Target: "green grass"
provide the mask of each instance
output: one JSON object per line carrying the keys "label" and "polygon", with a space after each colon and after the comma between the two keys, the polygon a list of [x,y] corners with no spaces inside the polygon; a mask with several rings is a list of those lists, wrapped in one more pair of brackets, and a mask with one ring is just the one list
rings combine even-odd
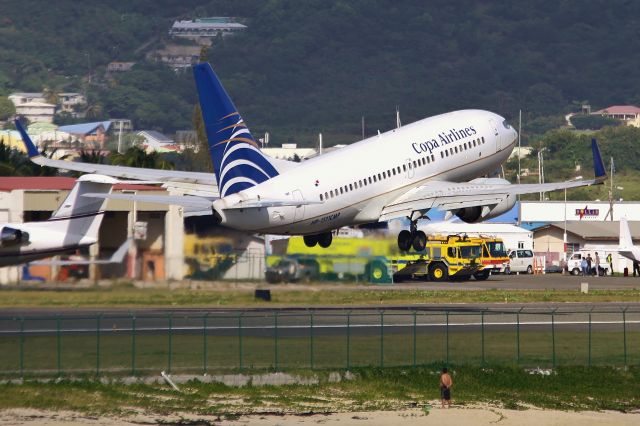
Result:
{"label": "green grass", "polygon": [[[193,381],[180,385],[180,394],[165,385],[126,385],[116,382],[107,384],[89,380],[51,382],[47,383],[26,381],[22,384],[0,384],[0,409],[23,407],[51,410],[65,409],[94,414],[126,414],[138,410],[159,415],[180,412],[227,416],[260,412],[279,413],[296,413],[396,409],[422,405],[438,398],[439,363],[411,368],[359,368],[351,369],[356,379],[337,383],[328,383],[328,371],[316,372],[321,382],[317,385],[249,386],[238,388],[217,384],[207,384]],[[451,369],[454,381],[453,398],[455,403],[464,405],[476,402],[487,402],[507,407],[525,409],[524,405],[566,410],[609,410],[630,411],[640,407],[640,370],[632,368],[626,370],[607,367],[560,367],[548,376],[532,374],[518,367],[488,366],[484,368],[454,364]]]}
{"label": "green grass", "polygon": [[567,290],[502,290],[490,289],[479,291],[457,290],[409,290],[349,288],[349,284],[340,289],[298,290],[271,288],[272,302],[255,300],[253,290],[233,290],[140,289],[123,287],[69,291],[37,290],[0,290],[0,307],[20,308],[25,307],[87,307],[94,308],[121,307],[125,308],[144,307],[240,307],[318,305],[373,305],[439,303],[483,303],[576,302],[640,302],[640,289],[626,290],[591,290],[588,294]]}

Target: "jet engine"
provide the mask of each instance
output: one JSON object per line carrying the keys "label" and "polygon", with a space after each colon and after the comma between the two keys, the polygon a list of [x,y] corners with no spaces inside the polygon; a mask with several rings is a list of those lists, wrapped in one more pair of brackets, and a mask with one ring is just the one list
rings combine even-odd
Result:
{"label": "jet engine", "polygon": [[17,245],[29,242],[29,235],[28,233],[18,229],[6,226],[1,228],[0,233],[0,246],[4,247]]}
{"label": "jet engine", "polygon": [[[512,209],[516,201],[515,195],[507,195],[502,201],[497,204],[462,208],[453,212],[457,216],[463,221],[467,223],[473,223],[489,219],[500,215]],[[474,183],[486,185],[511,185],[507,180],[499,178],[479,178],[471,181],[470,183]]]}

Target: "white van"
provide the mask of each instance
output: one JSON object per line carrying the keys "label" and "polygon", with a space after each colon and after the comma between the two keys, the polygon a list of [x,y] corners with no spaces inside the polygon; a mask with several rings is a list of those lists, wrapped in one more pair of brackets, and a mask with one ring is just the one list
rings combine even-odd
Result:
{"label": "white van", "polygon": [[[567,262],[567,270],[573,275],[579,275],[582,273],[581,266],[582,259],[587,257],[588,253],[592,255],[592,269],[589,274],[595,274],[595,250],[581,250],[583,251],[574,252],[571,256]],[[609,252],[600,251],[601,254],[598,275],[603,276],[609,274],[609,265],[606,261],[606,258]]]}
{"label": "white van", "polygon": [[517,249],[509,252],[509,271],[505,273],[520,272],[525,272],[529,274],[533,273],[534,254],[532,250],[522,249]]}

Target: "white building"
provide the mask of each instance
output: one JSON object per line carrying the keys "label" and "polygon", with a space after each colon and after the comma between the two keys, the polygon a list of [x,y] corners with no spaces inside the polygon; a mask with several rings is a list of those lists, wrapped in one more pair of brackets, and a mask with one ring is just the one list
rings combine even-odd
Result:
{"label": "white building", "polygon": [[16,115],[23,116],[31,122],[31,123],[40,122],[52,123],[55,112],[56,106],[57,105],[46,103],[42,93],[28,93],[21,92],[10,94],[8,97],[13,103],[16,109]]}
{"label": "white building", "polygon": [[86,101],[85,97],[81,93],[73,92],[64,92],[57,94],[58,102],[59,103],[61,112],[64,112],[70,114],[75,117],[79,116],[78,115],[78,110],[82,107],[86,105]]}
{"label": "white building", "polygon": [[[607,215],[610,209],[609,201],[568,201],[565,205],[564,201],[548,201],[544,202],[526,201],[520,202],[520,219],[521,223],[530,222],[557,222],[566,220],[571,221],[577,220],[582,221],[598,221],[611,220]],[[640,221],[640,202],[615,202],[613,205],[613,220],[616,221],[625,216],[629,221]]]}
{"label": "white building", "polygon": [[202,44],[211,44],[211,39],[219,35],[226,36],[241,31],[245,30],[247,26],[233,21],[234,18],[226,17],[212,17],[208,18],[202,18],[191,20],[175,21],[169,31],[169,35],[173,37],[178,37],[190,39]]}

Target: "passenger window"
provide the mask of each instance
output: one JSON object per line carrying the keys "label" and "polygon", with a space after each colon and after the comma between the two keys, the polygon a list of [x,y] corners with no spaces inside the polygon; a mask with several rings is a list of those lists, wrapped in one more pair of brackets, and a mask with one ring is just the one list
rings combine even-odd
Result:
{"label": "passenger window", "polygon": [[381,174],[380,173],[376,176],[378,177],[378,181],[382,180]]}
{"label": "passenger window", "polygon": [[333,195],[333,190],[330,190],[330,197],[333,198],[334,194]]}
{"label": "passenger window", "polygon": [[432,162],[435,162],[435,157],[432,153],[431,158]]}
{"label": "passenger window", "polygon": [[480,138],[482,139],[482,144],[485,144],[485,138],[484,137]]}
{"label": "passenger window", "polygon": [[441,158],[444,158],[444,155],[442,151],[441,152]]}
{"label": "passenger window", "polygon": [[343,193],[343,189],[341,186],[340,191],[341,196]]}
{"label": "passenger window", "polygon": [[324,195],[320,194],[320,201],[323,201],[323,196]]}

